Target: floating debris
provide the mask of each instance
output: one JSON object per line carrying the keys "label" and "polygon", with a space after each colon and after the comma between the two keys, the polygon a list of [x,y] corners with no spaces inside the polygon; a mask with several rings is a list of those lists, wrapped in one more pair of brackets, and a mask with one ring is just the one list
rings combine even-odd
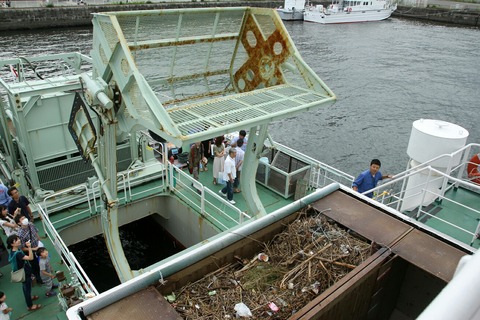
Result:
{"label": "floating debris", "polygon": [[250,258],[235,256],[235,262],[219,268],[213,272],[173,293],[177,300],[172,305],[184,319],[229,319],[237,316],[261,319],[286,319],[342,278],[371,255],[371,246],[367,241],[355,237],[341,226],[330,222],[320,213],[308,214],[304,211],[297,219],[285,227],[284,231],[276,235],[270,242],[262,244],[263,249]]}

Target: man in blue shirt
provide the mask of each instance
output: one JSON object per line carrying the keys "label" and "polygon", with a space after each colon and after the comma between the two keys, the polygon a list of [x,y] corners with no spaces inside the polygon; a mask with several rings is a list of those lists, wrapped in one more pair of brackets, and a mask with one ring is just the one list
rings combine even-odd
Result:
{"label": "man in blue shirt", "polygon": [[[381,166],[381,162],[377,159],[373,159],[370,164],[370,168],[361,173],[354,181],[352,185],[352,189],[361,193],[371,189],[375,188],[379,180],[382,180],[386,178],[392,178],[392,175],[387,175],[383,176],[379,170]],[[373,192],[364,195],[371,198],[373,197]]]}
{"label": "man in blue shirt", "polygon": [[1,182],[0,185],[0,204],[7,206],[10,202],[12,200],[8,193],[8,188],[4,185]]}

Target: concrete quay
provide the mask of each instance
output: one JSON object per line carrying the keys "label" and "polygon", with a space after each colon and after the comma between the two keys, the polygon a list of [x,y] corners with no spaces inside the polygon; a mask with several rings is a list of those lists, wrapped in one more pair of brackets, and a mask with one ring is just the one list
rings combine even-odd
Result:
{"label": "concrete quay", "polygon": [[[284,0],[262,1],[211,1],[181,2],[162,2],[139,4],[126,4],[78,5],[71,1],[56,2],[70,5],[58,5],[39,7],[19,7],[14,1],[12,8],[0,8],[0,31],[19,30],[30,30],[34,29],[68,27],[91,26],[92,13],[112,11],[153,10],[174,8],[251,6],[253,7],[276,8],[284,4]],[[443,23],[475,27],[480,27],[480,3],[467,3],[444,0],[428,0],[428,6],[424,8],[409,6],[399,6],[392,16],[412,19],[433,21]],[[330,2],[320,1],[325,5]]]}

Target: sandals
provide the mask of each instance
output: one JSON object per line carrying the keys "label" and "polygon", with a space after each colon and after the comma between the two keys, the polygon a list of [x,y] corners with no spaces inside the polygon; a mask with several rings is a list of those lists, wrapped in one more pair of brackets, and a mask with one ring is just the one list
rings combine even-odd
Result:
{"label": "sandals", "polygon": [[41,308],[42,306],[39,304],[36,304],[32,305],[33,306],[27,308],[28,311],[35,311]]}
{"label": "sandals", "polygon": [[44,294],[48,297],[52,297],[56,296],[56,293],[53,291],[51,291]]}
{"label": "sandals", "polygon": [[31,300],[34,301],[39,299],[39,296],[33,295],[35,296],[32,296]]}
{"label": "sandals", "polygon": [[213,185],[217,185],[217,181],[215,180],[213,180]]}
{"label": "sandals", "polygon": [[239,193],[242,191],[240,189],[236,189],[235,188],[234,193]]}

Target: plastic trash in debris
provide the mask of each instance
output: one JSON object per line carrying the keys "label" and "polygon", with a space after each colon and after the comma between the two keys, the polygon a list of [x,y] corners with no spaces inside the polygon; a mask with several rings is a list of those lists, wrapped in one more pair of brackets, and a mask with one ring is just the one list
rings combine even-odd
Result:
{"label": "plastic trash in debris", "polygon": [[270,302],[268,305],[270,309],[274,312],[278,312],[279,311],[279,307],[273,302]]}
{"label": "plastic trash in debris", "polygon": [[288,289],[292,290],[293,288],[294,290],[294,284],[291,282],[289,282],[288,285]]}
{"label": "plastic trash in debris", "polygon": [[172,295],[168,295],[165,297],[169,303],[173,303],[176,299],[175,293],[170,294]]}
{"label": "plastic trash in debris", "polygon": [[277,298],[278,302],[279,302],[281,303],[283,307],[287,307],[288,305],[286,301],[281,298]]}
{"label": "plastic trash in debris", "polygon": [[267,262],[269,259],[268,255],[267,255],[264,253],[259,253],[258,256],[258,260],[265,262]]}
{"label": "plastic trash in debris", "polygon": [[209,291],[208,294],[209,296],[213,296],[216,295],[217,291],[216,293],[216,290],[211,290],[213,291]]}
{"label": "plastic trash in debris", "polygon": [[311,285],[311,287],[312,291],[316,294],[320,293],[319,292],[320,283],[317,281]]}
{"label": "plastic trash in debris", "polygon": [[243,303],[237,303],[234,308],[234,309],[237,313],[236,315],[240,317],[251,317],[253,316],[249,308]]}

